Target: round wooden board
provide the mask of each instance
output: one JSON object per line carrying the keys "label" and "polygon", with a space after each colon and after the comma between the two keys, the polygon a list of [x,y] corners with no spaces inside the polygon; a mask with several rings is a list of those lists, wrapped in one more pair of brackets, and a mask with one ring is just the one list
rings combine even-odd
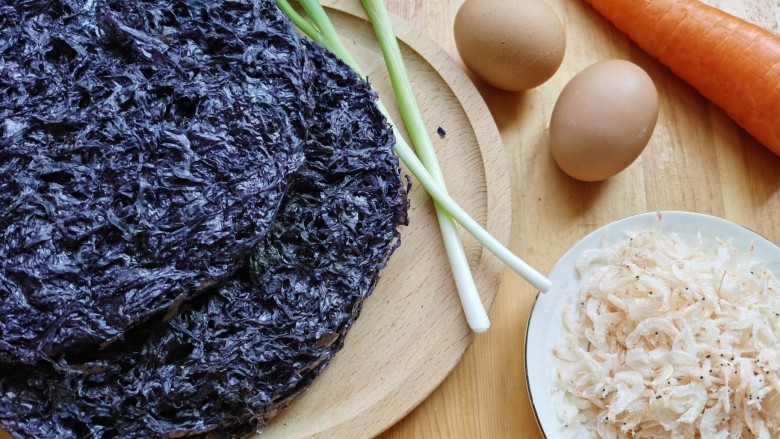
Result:
{"label": "round wooden board", "polygon": [[[310,388],[277,416],[259,437],[264,438],[362,438],[374,436],[395,423],[425,399],[444,379],[459,361],[473,338],[462,311],[440,236],[432,202],[421,187],[414,182],[410,197],[410,225],[402,229],[402,243],[383,272],[375,291],[366,301],[362,312],[347,336],[344,347]],[[494,236],[506,245],[509,241],[511,216],[510,180],[500,136],[491,115],[480,95],[458,65],[440,48],[402,21],[394,19],[394,25],[417,98],[439,157],[451,195]],[[329,15],[347,46],[366,73],[373,87],[400,122],[384,63],[371,27],[358,3],[333,1],[325,4]],[[465,233],[461,233],[483,303],[489,309],[499,288],[504,268],[501,262]],[[442,137],[437,132],[440,127],[446,134]]]}

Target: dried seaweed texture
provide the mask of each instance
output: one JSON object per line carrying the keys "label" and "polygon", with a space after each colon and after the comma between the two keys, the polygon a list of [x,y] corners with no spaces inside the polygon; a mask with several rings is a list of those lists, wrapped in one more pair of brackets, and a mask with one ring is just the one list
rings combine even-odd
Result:
{"label": "dried seaweed texture", "polygon": [[209,2],[196,0],[106,1],[53,0],[4,2],[0,7],[0,318],[0,361],[30,363],[77,347],[108,343],[153,314],[165,311],[231,276],[271,226],[291,173],[301,165],[311,106],[306,89],[310,80],[301,43],[289,24],[271,1],[236,0]]}
{"label": "dried seaweed texture", "polygon": [[182,311],[162,326],[148,328],[152,335],[144,342],[146,328],[138,328],[128,339],[91,358],[59,364],[61,374],[50,367],[0,369],[0,425],[20,436],[73,437],[87,436],[95,438],[198,437],[223,438],[248,436],[261,428],[315,379],[342,346],[348,329],[361,310],[363,300],[373,291],[380,271],[400,241],[398,226],[406,223],[406,188],[400,178],[398,162],[391,149],[393,141],[390,129],[374,104],[375,93],[354,72],[318,47],[306,42],[308,53],[316,71],[312,92],[317,98],[304,167],[295,175],[272,228],[248,259],[242,271],[216,292],[206,294],[182,307]]}

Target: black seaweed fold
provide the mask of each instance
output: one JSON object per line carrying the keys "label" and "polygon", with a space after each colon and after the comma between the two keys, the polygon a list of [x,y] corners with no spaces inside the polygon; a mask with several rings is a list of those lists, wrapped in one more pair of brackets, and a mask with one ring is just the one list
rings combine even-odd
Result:
{"label": "black seaweed fold", "polygon": [[[196,155],[215,169],[238,169],[238,175],[221,175],[213,185],[234,177],[237,183],[224,197],[240,193],[245,221],[256,225],[245,230],[227,212],[219,217],[230,224],[221,242],[207,228],[221,226],[222,222],[203,222],[207,244],[197,238],[196,227],[173,228],[168,251],[164,244],[134,247],[138,259],[153,257],[216,273],[196,284],[163,279],[158,271],[150,282],[160,282],[159,307],[145,308],[146,316],[86,338],[69,332],[74,325],[53,331],[72,341],[48,344],[20,343],[15,351],[7,347],[16,317],[13,283],[0,279],[0,343],[4,353],[0,360],[0,427],[19,437],[138,437],[242,437],[259,430],[317,377],[344,342],[344,337],[394,249],[400,244],[399,225],[406,224],[406,187],[400,178],[391,130],[374,104],[375,93],[351,70],[317,45],[298,38],[270,1],[226,1],[221,4],[190,0],[95,4],[95,14],[96,26],[116,29],[116,44],[124,50],[105,56],[119,65],[128,56],[142,57],[184,78],[195,77],[206,68],[198,65],[202,52],[191,48],[190,41],[210,42],[213,53],[234,61],[230,75],[238,84],[224,83],[228,90],[245,90],[246,96],[229,95],[232,99],[263,103],[278,99],[271,112],[286,114],[285,124],[270,116],[251,122],[252,105],[228,111],[225,95],[199,97],[190,118],[173,117],[160,125],[201,126],[200,108],[224,108],[208,115],[210,127],[230,127],[235,124],[262,137],[262,146],[232,141],[237,137],[227,135]],[[92,3],[57,1],[0,7],[0,23],[18,22],[20,14],[58,15],[64,24],[81,20],[74,11]],[[94,296],[73,290],[70,295],[82,314],[78,323],[99,328],[115,309],[92,302]],[[0,166],[16,166],[22,160],[16,151],[30,133],[6,121],[0,147]],[[193,168],[177,145],[176,154],[153,167],[172,193],[180,194],[178,168]],[[104,142],[93,162],[81,167],[102,177],[115,164],[93,171],[114,147],[113,159],[128,162],[120,142]],[[131,210],[138,206],[138,192],[117,190],[132,183],[114,174],[117,180],[103,190],[111,197],[133,199]],[[67,166],[68,173],[38,186],[40,198],[55,197],[54,185],[74,180]],[[117,240],[130,243],[105,216],[89,239],[102,240],[108,227]],[[0,186],[17,209],[24,205],[18,186]],[[285,59],[279,72],[258,78],[269,58]],[[1,207],[14,230],[33,230],[12,211]],[[79,117],[102,113],[106,101],[86,103]],[[55,310],[63,306],[62,286],[47,286]],[[200,204],[178,212],[183,223],[202,213],[205,208]],[[61,31],[57,51],[67,58],[72,40]],[[203,28],[236,36],[219,46]],[[157,103],[150,99],[148,105],[170,115],[176,99]],[[25,294],[37,294],[43,282],[29,275]],[[56,143],[66,150],[82,139],[70,133]],[[2,76],[7,73],[7,46],[0,42]],[[127,297],[126,290],[105,287],[106,295]],[[31,154],[43,154],[44,144],[25,146]],[[103,261],[112,246],[93,250]],[[241,87],[268,88],[266,97]],[[10,99],[0,111],[19,112]],[[280,85],[290,93],[284,101],[275,90]],[[170,96],[188,88],[181,83],[174,84]],[[55,248],[66,255],[81,246]],[[127,265],[118,264],[113,274],[123,275]],[[266,151],[251,158],[244,149]],[[82,263],[83,273],[100,270]],[[254,217],[256,205],[268,209]],[[19,181],[3,172],[3,181]],[[207,86],[221,90],[217,80]],[[34,317],[38,310],[21,309]],[[144,87],[158,87],[151,79]],[[157,269],[156,261],[143,268]],[[94,280],[85,279],[91,290]]]}

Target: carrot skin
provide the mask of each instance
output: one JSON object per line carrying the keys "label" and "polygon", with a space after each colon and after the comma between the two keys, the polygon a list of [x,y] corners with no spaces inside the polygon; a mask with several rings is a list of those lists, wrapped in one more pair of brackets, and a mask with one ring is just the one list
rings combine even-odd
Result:
{"label": "carrot skin", "polygon": [[721,108],[742,127],[771,151],[780,157],[780,37],[760,27],[696,0],[584,0],[649,54],[657,59],[713,103]]}

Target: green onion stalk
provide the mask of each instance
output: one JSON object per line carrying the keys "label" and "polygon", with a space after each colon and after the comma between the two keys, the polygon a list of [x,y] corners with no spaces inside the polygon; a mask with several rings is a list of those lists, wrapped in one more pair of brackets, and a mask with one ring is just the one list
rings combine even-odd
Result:
{"label": "green onion stalk", "polygon": [[[407,70],[391,25],[384,1],[361,0],[373,27],[387,66],[390,79],[403,120],[416,151],[417,156],[442,190],[446,191],[445,180],[430,137],[428,133],[407,75]],[[486,331],[490,324],[488,316],[478,294],[454,219],[444,210],[438,202],[434,202],[442,236],[450,263],[458,292],[469,325],[476,332]]]}
{"label": "green onion stalk", "polygon": [[[405,141],[381,100],[377,100],[377,105],[392,127],[396,140],[394,147],[396,153],[434,201],[443,239],[465,314],[470,327],[477,332],[485,331],[489,326],[489,321],[476,289],[456,226],[456,221],[502,261],[525,279],[538,290],[544,292],[550,288],[550,281],[544,276],[511,252],[486,231],[455,202],[446,191],[444,180],[434,149],[415,99],[402,57],[383,0],[361,0],[373,26],[383,53],[400,111],[411,140],[416,147],[416,153]],[[301,16],[290,4],[288,0],[275,0],[279,7],[299,30],[338,57],[365,79],[366,75],[342,43],[326,12],[318,0],[298,0],[309,20]]]}

